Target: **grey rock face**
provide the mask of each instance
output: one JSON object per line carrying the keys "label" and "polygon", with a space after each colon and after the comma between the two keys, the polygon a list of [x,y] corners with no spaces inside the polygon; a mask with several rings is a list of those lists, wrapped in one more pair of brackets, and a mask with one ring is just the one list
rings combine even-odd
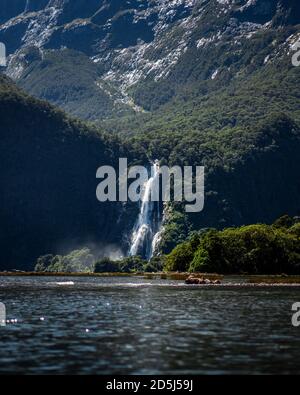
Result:
{"label": "grey rock face", "polygon": [[[35,47],[47,57],[47,51],[61,51],[67,49],[77,51],[87,57],[86,63],[97,65],[97,74],[94,83],[101,98],[100,103],[105,97],[105,112],[96,110],[85,118],[92,119],[110,116],[117,106],[125,111],[141,111],[144,105],[141,100],[137,100],[145,86],[140,88],[140,83],[146,83],[152,87],[163,82],[168,85],[165,96],[157,105],[163,104],[176,94],[170,87],[174,82],[184,84],[192,82],[191,78],[198,80],[219,81],[234,77],[232,65],[238,64],[234,73],[244,73],[238,60],[243,44],[256,39],[257,32],[266,32],[289,25],[294,26],[300,21],[299,1],[295,0],[110,0],[5,0],[0,19],[0,40],[6,44],[9,59],[7,73],[27,89],[35,83],[29,80],[34,78],[42,66],[36,61],[24,60],[24,49]],[[298,35],[293,34],[289,42],[271,50],[264,57],[270,62],[275,57],[281,56],[289,51],[290,43],[296,40]],[[28,92],[51,101],[69,110],[66,103],[55,101],[45,88],[42,96],[33,89]],[[231,59],[220,64],[218,50],[222,45],[232,54]],[[82,104],[79,99],[77,110],[76,105],[72,106],[72,114],[81,116],[80,108]],[[190,64],[194,64],[194,71],[190,70]],[[212,59],[205,63],[204,58]],[[203,64],[202,71],[197,70]],[[108,102],[115,104],[106,106]]]}

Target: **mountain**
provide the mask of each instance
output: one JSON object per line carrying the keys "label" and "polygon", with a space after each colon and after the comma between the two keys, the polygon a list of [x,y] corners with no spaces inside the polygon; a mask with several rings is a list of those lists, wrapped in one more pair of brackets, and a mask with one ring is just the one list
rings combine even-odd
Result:
{"label": "mountain", "polygon": [[[138,208],[135,204],[99,203],[95,194],[97,183],[95,175],[98,166],[111,165],[117,168],[119,157],[127,157],[130,163],[148,164],[148,157],[163,151],[162,144],[153,137],[151,141],[135,139],[126,142],[68,117],[61,111],[45,102],[32,98],[19,89],[6,77],[0,76],[0,146],[1,160],[0,177],[2,188],[0,199],[0,223],[1,269],[32,269],[37,258],[48,253],[60,253],[86,246],[105,251],[117,248],[124,253],[128,250],[130,235],[138,215]],[[173,136],[177,143],[177,150],[168,157],[169,163],[183,164],[187,161],[202,162],[206,167],[206,207],[202,213],[187,216],[180,204],[165,212],[165,220],[161,251],[168,252],[192,230],[212,226],[220,228],[257,221],[271,221],[286,211],[299,215],[300,128],[289,118],[282,114],[258,124],[256,128],[248,128],[246,132],[228,131],[213,136],[208,133],[201,142],[196,134],[180,140],[178,136]],[[165,143],[165,155],[175,143],[171,137]]]}
{"label": "mountain", "polygon": [[[119,157],[125,155],[133,162],[149,165],[149,159],[172,165],[204,165],[206,169],[206,195],[204,212],[187,216],[181,204],[165,207],[161,251],[169,252],[192,231],[208,227],[222,228],[260,222],[271,223],[283,214],[299,215],[300,121],[299,68],[292,65],[293,46],[300,40],[300,6],[298,0],[144,0],[140,1],[76,0],[4,1],[0,21],[0,40],[7,45],[8,65],[3,71],[17,84],[18,88],[7,78],[1,77],[1,156],[6,164],[0,171],[6,190],[1,199],[1,221],[4,225],[0,242],[7,265],[31,265],[38,255],[55,252],[60,245],[108,244],[115,243],[125,249],[139,209],[135,205],[99,207],[95,198],[95,171],[102,164],[116,164]],[[32,97],[46,100],[66,111],[68,116],[56,108]],[[70,115],[90,123],[75,121]],[[70,202],[69,191],[76,191]]]}
{"label": "mountain", "polygon": [[9,55],[9,64],[6,72],[31,94],[60,106],[70,113],[84,119],[95,120],[152,112],[178,100],[190,101],[191,95],[199,96],[216,92],[224,87],[241,82],[259,69],[266,70],[275,63],[286,60],[292,45],[300,38],[300,6],[297,0],[135,0],[84,0],[15,0],[4,3],[0,25],[0,40],[6,44]]}

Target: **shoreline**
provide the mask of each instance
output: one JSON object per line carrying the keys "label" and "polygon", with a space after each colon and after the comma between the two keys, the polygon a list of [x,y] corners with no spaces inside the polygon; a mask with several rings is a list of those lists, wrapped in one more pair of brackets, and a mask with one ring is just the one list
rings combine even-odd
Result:
{"label": "shoreline", "polygon": [[218,274],[196,273],[166,273],[162,272],[156,273],[82,273],[67,273],[33,272],[6,272],[0,272],[0,277],[60,277],[64,278],[68,277],[87,278],[97,278],[120,277],[143,277],[148,280],[164,280],[185,281],[191,274],[197,278],[204,277],[211,280],[220,280],[224,285],[223,280],[227,278],[239,280],[241,278],[245,280],[245,284],[260,285],[266,284],[264,285],[280,284],[291,285],[300,284],[300,275],[286,275],[282,274],[274,275],[254,275],[240,274],[224,275]]}

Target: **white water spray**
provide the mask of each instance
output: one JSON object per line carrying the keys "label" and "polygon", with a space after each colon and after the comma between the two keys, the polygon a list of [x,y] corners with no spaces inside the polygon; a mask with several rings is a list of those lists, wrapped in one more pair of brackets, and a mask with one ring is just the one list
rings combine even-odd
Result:
{"label": "white water spray", "polygon": [[159,170],[160,170],[158,161],[156,161],[152,167],[152,176],[145,185],[140,209],[140,213],[131,238],[131,245],[129,255],[131,256],[140,255],[147,259],[151,259],[158,245],[161,224],[160,219],[160,215],[159,202],[152,201],[151,196],[153,194],[158,197],[159,185]]}
{"label": "white water spray", "polygon": [[25,13],[29,11],[30,0],[26,0],[26,3],[24,11]]}

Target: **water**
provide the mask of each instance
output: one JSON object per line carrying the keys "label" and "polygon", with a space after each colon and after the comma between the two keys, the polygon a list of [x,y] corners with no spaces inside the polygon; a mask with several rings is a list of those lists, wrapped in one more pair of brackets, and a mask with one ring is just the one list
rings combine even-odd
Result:
{"label": "water", "polygon": [[291,305],[300,300],[300,287],[270,287],[216,286],[200,287],[186,286],[181,282],[161,280],[146,280],[142,278],[60,278],[50,277],[44,278],[0,277],[0,299],[6,306],[8,320],[17,319],[17,322],[0,328],[0,373],[57,374],[224,374],[300,373],[299,337],[300,329],[291,326]]}
{"label": "water", "polygon": [[[142,199],[139,216],[131,238],[130,256],[140,255],[149,260],[153,255],[157,246],[157,244],[160,232],[160,224],[159,199],[159,165],[157,160],[152,167],[152,174],[145,186]],[[150,197],[156,196],[157,201],[153,201],[154,199]]]}

